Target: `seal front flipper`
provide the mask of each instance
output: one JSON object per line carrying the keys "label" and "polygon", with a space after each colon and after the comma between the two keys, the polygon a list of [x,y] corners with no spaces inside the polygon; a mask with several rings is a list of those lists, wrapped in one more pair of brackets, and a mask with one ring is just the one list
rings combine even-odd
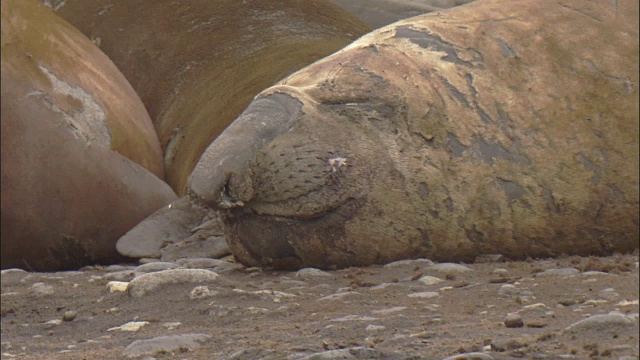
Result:
{"label": "seal front flipper", "polygon": [[211,226],[215,219],[211,219],[213,215],[209,209],[199,205],[187,195],[180,198],[161,208],[141,222],[119,239],[116,244],[116,248],[120,254],[134,258],[141,258],[145,257],[158,258],[162,256],[162,248],[190,237],[195,233]]}

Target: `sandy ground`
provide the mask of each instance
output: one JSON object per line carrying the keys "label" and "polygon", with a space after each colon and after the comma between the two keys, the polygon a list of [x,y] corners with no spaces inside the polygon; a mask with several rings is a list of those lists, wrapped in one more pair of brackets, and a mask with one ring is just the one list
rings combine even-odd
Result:
{"label": "sandy ground", "polygon": [[[427,260],[402,261],[388,265],[328,271],[305,269],[295,273],[243,267],[232,262],[211,259],[179,261],[180,265],[165,263],[87,267],[78,272],[34,273],[6,269],[2,274],[2,359],[121,359],[130,357],[144,359],[440,359],[451,357],[458,359],[638,359],[638,258],[636,254],[597,258],[567,257],[558,259],[517,262],[486,261],[473,264],[434,264]],[[137,341],[157,338],[153,342]]]}

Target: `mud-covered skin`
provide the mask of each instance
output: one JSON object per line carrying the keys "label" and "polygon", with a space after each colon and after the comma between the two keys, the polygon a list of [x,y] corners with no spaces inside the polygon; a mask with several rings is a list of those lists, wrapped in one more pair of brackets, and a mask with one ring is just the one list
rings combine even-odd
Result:
{"label": "mud-covered skin", "polygon": [[39,271],[77,268],[86,264],[105,263],[123,260],[114,247],[116,240],[152,212],[175,199],[176,195],[158,176],[163,176],[163,166],[159,143],[149,116],[131,86],[110,60],[81,33],[34,0],[2,0],[1,177],[1,268],[14,267]]}
{"label": "mud-covered skin", "polygon": [[[500,253],[512,258],[555,256],[561,254],[606,254],[638,248],[638,4],[634,1],[488,1],[480,1],[438,14],[429,14],[395,23],[367,35],[341,51],[298,72],[260,94],[254,103],[277,103],[300,109],[282,113],[275,104],[258,112],[251,106],[206,151],[191,177],[192,196],[214,207],[225,207],[226,236],[236,257],[247,265],[292,268],[310,266],[325,268],[386,262],[403,258],[427,257],[434,260],[469,261],[481,253]],[[263,135],[226,152],[223,145],[248,128],[259,128]],[[271,134],[268,119],[282,119]]]}
{"label": "mud-covered skin", "polygon": [[280,1],[258,0],[245,1],[225,0],[160,1],[152,0],[67,0],[53,5],[56,12],[90,38],[113,60],[140,96],[153,120],[164,153],[166,180],[179,195],[184,193],[188,176],[204,151],[226,126],[242,112],[257,93],[297,70],[340,49],[370,30],[366,25],[327,0],[288,0]]}

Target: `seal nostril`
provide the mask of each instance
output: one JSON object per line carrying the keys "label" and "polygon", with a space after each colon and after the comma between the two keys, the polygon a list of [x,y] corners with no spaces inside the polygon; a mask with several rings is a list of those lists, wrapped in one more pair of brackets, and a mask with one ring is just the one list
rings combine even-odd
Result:
{"label": "seal nostril", "polygon": [[221,189],[220,199],[218,203],[218,207],[226,209],[229,208],[244,206],[244,202],[238,199],[233,192],[231,185],[231,176],[228,176],[224,182],[224,184]]}

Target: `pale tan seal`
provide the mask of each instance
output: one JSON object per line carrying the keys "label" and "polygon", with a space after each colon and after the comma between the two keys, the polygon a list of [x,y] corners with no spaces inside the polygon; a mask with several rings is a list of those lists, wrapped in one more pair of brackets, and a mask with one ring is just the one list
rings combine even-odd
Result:
{"label": "pale tan seal", "polygon": [[190,178],[192,200],[222,210],[228,239],[235,257],[246,265],[283,268],[316,267],[323,268],[382,263],[405,258],[427,257],[434,260],[471,261],[480,253],[502,254],[510,258],[543,257],[564,254],[594,255],[637,250],[639,237],[638,212],[638,2],[634,0],[608,1],[482,0],[456,8],[404,20],[370,33],[339,52],[301,70],[261,93],[235,122],[207,149]]}

